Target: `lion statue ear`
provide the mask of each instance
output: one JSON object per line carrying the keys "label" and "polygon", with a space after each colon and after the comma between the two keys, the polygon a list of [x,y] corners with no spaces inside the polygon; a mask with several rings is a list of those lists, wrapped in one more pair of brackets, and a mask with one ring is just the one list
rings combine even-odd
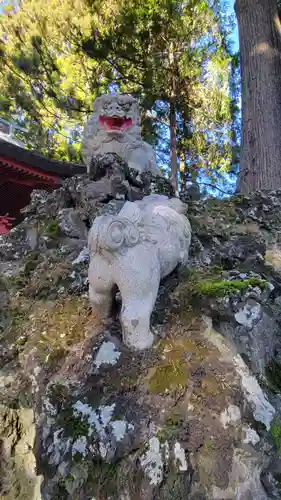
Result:
{"label": "lion statue ear", "polygon": [[136,98],[130,94],[129,93],[126,97],[129,99],[127,101],[130,105],[130,114],[131,118],[133,115],[134,125],[140,126],[140,109],[139,104]]}
{"label": "lion statue ear", "polygon": [[93,109],[95,113],[100,109],[102,104],[103,98],[103,96],[99,96],[101,97],[97,97],[94,101],[93,104]]}
{"label": "lion statue ear", "polygon": [[119,216],[132,222],[133,223],[137,223],[141,218],[141,213],[140,209],[135,203],[131,202],[126,202],[119,214]]}

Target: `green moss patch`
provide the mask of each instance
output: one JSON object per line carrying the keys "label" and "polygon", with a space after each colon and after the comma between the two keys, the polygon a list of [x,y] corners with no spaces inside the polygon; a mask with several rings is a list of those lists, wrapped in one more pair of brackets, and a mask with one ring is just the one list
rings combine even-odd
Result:
{"label": "green moss patch", "polygon": [[43,225],[43,234],[51,238],[55,238],[59,236],[60,234],[60,228],[58,222],[54,219],[55,220],[50,220],[45,222]]}
{"label": "green moss patch", "polygon": [[274,418],[270,428],[270,433],[274,444],[277,450],[278,455],[280,456],[281,454],[281,425],[277,418]]}
{"label": "green moss patch", "polygon": [[183,436],[183,430],[186,424],[186,421],[182,411],[178,407],[174,407],[169,413],[165,421],[164,427],[158,432],[157,436],[160,442],[164,443],[165,441],[171,442],[174,438],[178,439],[179,431]]}
{"label": "green moss patch", "polygon": [[23,261],[22,265],[19,272],[16,276],[9,278],[8,277],[6,281],[10,290],[19,290],[24,289],[29,282],[31,276],[33,272],[39,264],[42,258],[40,252],[34,251],[28,253],[27,257]]}
{"label": "green moss patch", "polygon": [[80,342],[85,337],[85,330],[90,320],[90,311],[86,300],[79,297],[69,297],[56,302],[51,302],[39,301],[35,304],[27,325],[28,331],[28,339],[25,346],[25,350],[30,350],[35,347],[42,362],[52,365],[59,362],[61,358],[65,356],[73,344]]}
{"label": "green moss patch", "polygon": [[6,312],[6,316],[5,327],[1,334],[1,342],[8,342],[9,344],[16,343],[18,347],[25,343],[25,334],[28,330],[29,315],[31,311],[33,305],[33,301],[25,300],[21,298],[11,294],[9,301],[9,306]]}
{"label": "green moss patch", "polygon": [[186,302],[193,298],[204,297],[219,297],[228,296],[232,294],[245,291],[250,287],[258,287],[261,289],[265,289],[267,285],[267,281],[257,277],[251,277],[244,279],[235,279],[231,280],[227,279],[227,274],[223,271],[221,267],[216,266],[212,267],[208,267],[199,270],[195,269],[186,271],[180,284],[177,290],[180,299],[183,305],[186,305]]}
{"label": "green moss patch", "polygon": [[218,281],[206,280],[202,282],[198,283],[194,286],[193,293],[196,296],[202,296],[221,297],[235,293],[243,291],[250,287],[258,287],[263,289],[267,286],[267,281],[259,278],[252,277],[247,279],[239,280],[224,280]]}
{"label": "green moss patch", "polygon": [[148,376],[148,384],[150,392],[161,393],[168,391],[181,390],[188,386],[190,371],[192,365],[189,361],[191,357],[200,362],[207,353],[207,349],[200,341],[187,338],[183,337],[174,337],[163,340],[160,344],[160,352],[161,360],[158,366],[152,368]]}

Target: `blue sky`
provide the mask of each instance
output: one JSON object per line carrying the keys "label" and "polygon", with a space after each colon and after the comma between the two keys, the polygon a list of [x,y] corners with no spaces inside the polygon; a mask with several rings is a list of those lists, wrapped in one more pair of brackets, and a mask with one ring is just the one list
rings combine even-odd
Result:
{"label": "blue sky", "polygon": [[[237,52],[239,49],[238,33],[238,29],[236,19],[236,15],[235,17],[235,27],[232,38],[233,44],[233,48],[234,52]],[[231,14],[235,14],[234,8],[235,0],[228,0],[224,3],[228,5],[228,12]]]}
{"label": "blue sky", "polygon": [[2,9],[8,2],[8,0],[0,0],[0,13]]}

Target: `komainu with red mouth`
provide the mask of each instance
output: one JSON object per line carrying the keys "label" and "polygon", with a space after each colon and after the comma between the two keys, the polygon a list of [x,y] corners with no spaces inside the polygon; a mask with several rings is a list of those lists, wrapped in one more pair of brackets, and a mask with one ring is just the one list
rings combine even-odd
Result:
{"label": "komainu with red mouth", "polygon": [[84,129],[82,149],[83,158],[89,172],[90,165],[92,157],[98,154],[114,153],[119,155],[130,167],[141,173],[147,171],[155,175],[162,175],[160,169],[157,168],[155,154],[151,145],[143,141],[141,137],[139,108],[136,99],[129,95],[114,94],[112,95],[105,95],[96,99],[94,105],[94,112],[86,123]]}

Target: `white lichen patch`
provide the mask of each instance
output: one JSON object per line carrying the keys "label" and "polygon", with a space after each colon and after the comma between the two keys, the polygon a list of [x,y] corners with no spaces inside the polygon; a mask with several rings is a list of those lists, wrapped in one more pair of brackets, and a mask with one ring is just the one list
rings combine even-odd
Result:
{"label": "white lichen patch", "polygon": [[54,424],[55,426],[56,420],[57,419],[49,417],[47,414],[46,419],[44,424],[42,427],[42,439],[44,443],[48,438],[51,433],[52,435],[52,428]]}
{"label": "white lichen patch", "polygon": [[127,428],[127,422],[118,420],[111,423],[111,424],[113,431],[114,434],[117,441],[121,441],[125,436]]}
{"label": "white lichen patch", "polygon": [[87,451],[87,440],[85,436],[82,436],[74,442],[72,448],[72,455],[75,455],[75,453],[79,453],[85,456]]}
{"label": "white lichen patch", "polygon": [[239,407],[234,405],[229,405],[229,407],[224,410],[221,414],[220,416],[220,420],[224,428],[227,428],[230,424],[238,422],[241,420],[241,413]]}
{"label": "white lichen patch", "polygon": [[170,454],[169,445],[168,441],[165,441],[163,445],[164,455],[166,463],[167,462],[169,461]]}
{"label": "white lichen patch", "polygon": [[130,495],[126,490],[125,492],[121,494],[120,500],[131,500],[132,497]]}
{"label": "white lichen patch", "polygon": [[[221,355],[221,359],[233,366],[238,377],[239,383],[243,392],[244,396],[251,406],[252,407],[254,416],[256,420],[262,422],[268,430],[275,414],[275,409],[266,398],[262,390],[255,377],[250,372],[248,368],[236,349],[234,345],[226,342],[222,336],[212,328],[212,320],[204,316],[204,320],[207,326],[207,327],[203,334],[219,351]],[[236,379],[235,374],[233,374],[235,379]]]}
{"label": "white lichen patch", "polygon": [[99,448],[100,454],[103,459],[105,459],[107,455],[110,450],[110,446],[109,443],[105,443],[101,442],[99,444]]}
{"label": "white lichen patch", "polygon": [[212,490],[212,499],[217,500],[231,500],[235,499],[237,500],[249,498],[256,500],[267,500],[268,496],[265,491],[261,483],[260,477],[261,475],[261,456],[259,461],[256,456],[253,455],[240,449],[234,449],[232,464],[232,469],[229,474],[229,480],[228,487],[223,490],[216,486],[213,486]]}
{"label": "white lichen patch", "polygon": [[87,247],[84,247],[77,257],[77,258],[72,261],[72,265],[75,265],[86,262],[89,260],[89,251]]}
{"label": "white lichen patch", "polygon": [[185,452],[180,443],[178,442],[176,442],[174,446],[174,453],[175,461],[174,459],[175,466],[179,468],[179,471],[187,471],[188,467],[187,460],[186,462]]}
{"label": "white lichen patch", "polygon": [[4,376],[0,375],[0,388],[3,388],[7,386],[11,385],[14,380],[14,377],[11,375]]}
{"label": "white lichen patch", "polygon": [[108,452],[114,448],[118,442],[122,441],[127,433],[134,428],[132,424],[130,424],[124,419],[113,419],[114,410],[116,405],[114,403],[111,405],[102,405],[96,409],[93,408],[87,404],[80,401],[77,401],[73,407],[75,416],[81,417],[86,419],[89,426],[88,436],[92,436],[95,431],[98,435],[99,439],[99,451],[102,458],[106,458]]}
{"label": "white lichen patch", "polygon": [[63,476],[67,475],[67,472],[69,465],[67,461],[64,461],[60,463],[58,467],[58,471],[61,476]]}
{"label": "white lichen patch", "polygon": [[99,349],[99,350],[94,361],[94,363],[98,369],[102,364],[104,364],[115,365],[117,362],[121,354],[116,348],[115,344],[113,342],[107,341],[108,342],[103,342],[103,343]]}
{"label": "white lichen patch", "polygon": [[53,437],[53,443],[50,444],[47,450],[47,452],[49,459],[49,464],[52,465],[58,465],[69,450],[71,445],[71,439],[67,439],[67,441],[63,436],[63,429],[61,428],[54,432]]}
{"label": "white lichen patch", "polygon": [[135,427],[131,424],[129,424],[124,420],[116,420],[112,422],[111,422],[110,426],[111,426],[113,433],[117,442],[120,442],[125,436],[127,431],[129,430],[133,430],[134,428]]}
{"label": "white lichen patch", "polygon": [[112,418],[115,407],[115,403],[109,406],[105,406],[101,405],[97,410],[93,408],[87,404],[77,400],[73,407],[74,411],[74,415],[78,416],[82,416],[86,418],[88,422],[89,426],[89,435],[96,430],[100,435],[110,422]]}
{"label": "white lichen patch", "polygon": [[44,400],[43,405],[45,409],[47,414],[52,416],[56,416],[57,415],[57,411],[55,407],[50,401],[51,400],[48,399]]}
{"label": "white lichen patch", "polygon": [[251,405],[253,409],[253,413],[256,420],[262,422],[266,427],[269,432],[271,423],[275,414],[275,409],[266,398],[262,390],[255,377],[251,375],[248,368],[244,362],[240,355],[236,355],[233,360],[235,366],[238,374],[241,378],[241,384],[243,392],[246,398]]}
{"label": "white lichen patch", "polygon": [[40,366],[35,366],[33,372],[36,378],[37,377],[39,377],[37,376],[41,373],[42,369]]}
{"label": "white lichen patch", "polygon": [[259,436],[255,430],[249,426],[243,428],[244,435],[243,442],[248,444],[251,443],[252,445],[256,445],[260,440]]}
{"label": "white lichen patch", "polygon": [[149,441],[147,450],[140,458],[140,463],[149,479],[151,485],[156,485],[160,484],[163,480],[163,462],[161,449],[159,439],[156,437],[152,437]]}
{"label": "white lichen patch", "polygon": [[240,324],[247,328],[248,328],[252,329],[255,324],[261,319],[262,315],[262,308],[260,304],[258,302],[252,301],[254,303],[248,303],[241,309],[235,314],[235,320]]}

